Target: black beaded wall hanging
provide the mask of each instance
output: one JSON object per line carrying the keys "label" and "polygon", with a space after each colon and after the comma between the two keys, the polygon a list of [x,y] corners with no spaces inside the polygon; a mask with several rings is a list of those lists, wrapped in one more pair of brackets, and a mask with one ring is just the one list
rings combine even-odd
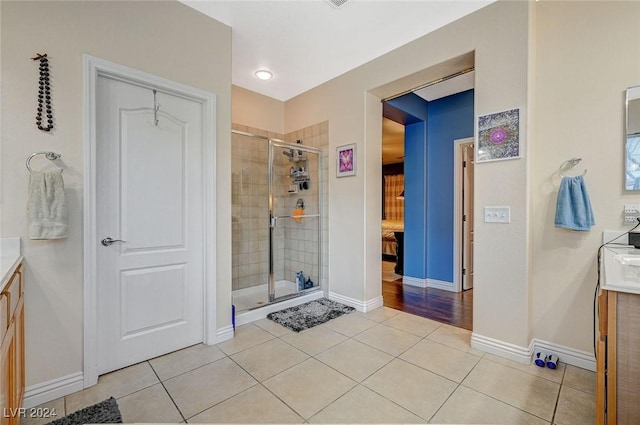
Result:
{"label": "black beaded wall hanging", "polygon": [[[50,79],[48,59],[46,53],[42,55],[37,53],[36,57],[30,59],[36,61],[40,61],[39,70],[40,74],[39,81],[38,104],[36,119],[37,128],[43,131],[48,132],[53,129],[53,117],[51,103],[51,98]],[[42,125],[43,119],[43,111],[45,112],[47,125],[45,126]]]}

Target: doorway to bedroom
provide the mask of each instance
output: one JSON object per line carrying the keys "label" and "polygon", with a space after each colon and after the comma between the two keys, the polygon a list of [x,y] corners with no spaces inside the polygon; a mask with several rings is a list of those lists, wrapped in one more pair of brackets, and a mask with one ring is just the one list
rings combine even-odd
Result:
{"label": "doorway to bedroom", "polygon": [[472,330],[473,289],[470,284],[473,270],[472,245],[464,242],[473,240],[473,194],[472,190],[473,168],[474,74],[472,69],[452,78],[383,101],[382,170],[382,293],[385,306],[456,326]]}

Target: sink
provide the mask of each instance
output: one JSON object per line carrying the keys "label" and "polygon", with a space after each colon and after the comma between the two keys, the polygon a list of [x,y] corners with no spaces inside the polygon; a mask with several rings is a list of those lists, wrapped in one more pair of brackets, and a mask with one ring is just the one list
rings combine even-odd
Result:
{"label": "sink", "polygon": [[604,251],[604,259],[603,263],[604,269],[604,279],[602,289],[640,294],[640,249],[635,249],[632,247],[613,247],[607,246]]}
{"label": "sink", "polygon": [[640,267],[640,254],[615,254],[613,258],[614,260],[624,266]]}

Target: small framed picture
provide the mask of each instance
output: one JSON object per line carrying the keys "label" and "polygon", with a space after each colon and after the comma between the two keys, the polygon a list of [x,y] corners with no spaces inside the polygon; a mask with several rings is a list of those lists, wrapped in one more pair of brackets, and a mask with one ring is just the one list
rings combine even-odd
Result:
{"label": "small framed picture", "polygon": [[350,144],[348,145],[340,146],[336,148],[336,169],[337,177],[356,176],[356,166],[357,162],[356,157],[356,144]]}
{"label": "small framed picture", "polygon": [[481,162],[514,159],[520,158],[520,141],[519,137],[520,123],[520,109],[513,109],[506,111],[490,114],[478,117],[478,133],[476,155],[476,161]]}

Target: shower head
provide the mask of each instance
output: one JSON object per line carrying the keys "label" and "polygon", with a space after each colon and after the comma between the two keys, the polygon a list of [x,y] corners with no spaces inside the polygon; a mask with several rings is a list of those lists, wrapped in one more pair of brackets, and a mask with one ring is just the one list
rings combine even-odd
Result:
{"label": "shower head", "polygon": [[291,159],[292,157],[293,159],[293,152],[290,150],[283,150],[282,153],[284,155]]}

